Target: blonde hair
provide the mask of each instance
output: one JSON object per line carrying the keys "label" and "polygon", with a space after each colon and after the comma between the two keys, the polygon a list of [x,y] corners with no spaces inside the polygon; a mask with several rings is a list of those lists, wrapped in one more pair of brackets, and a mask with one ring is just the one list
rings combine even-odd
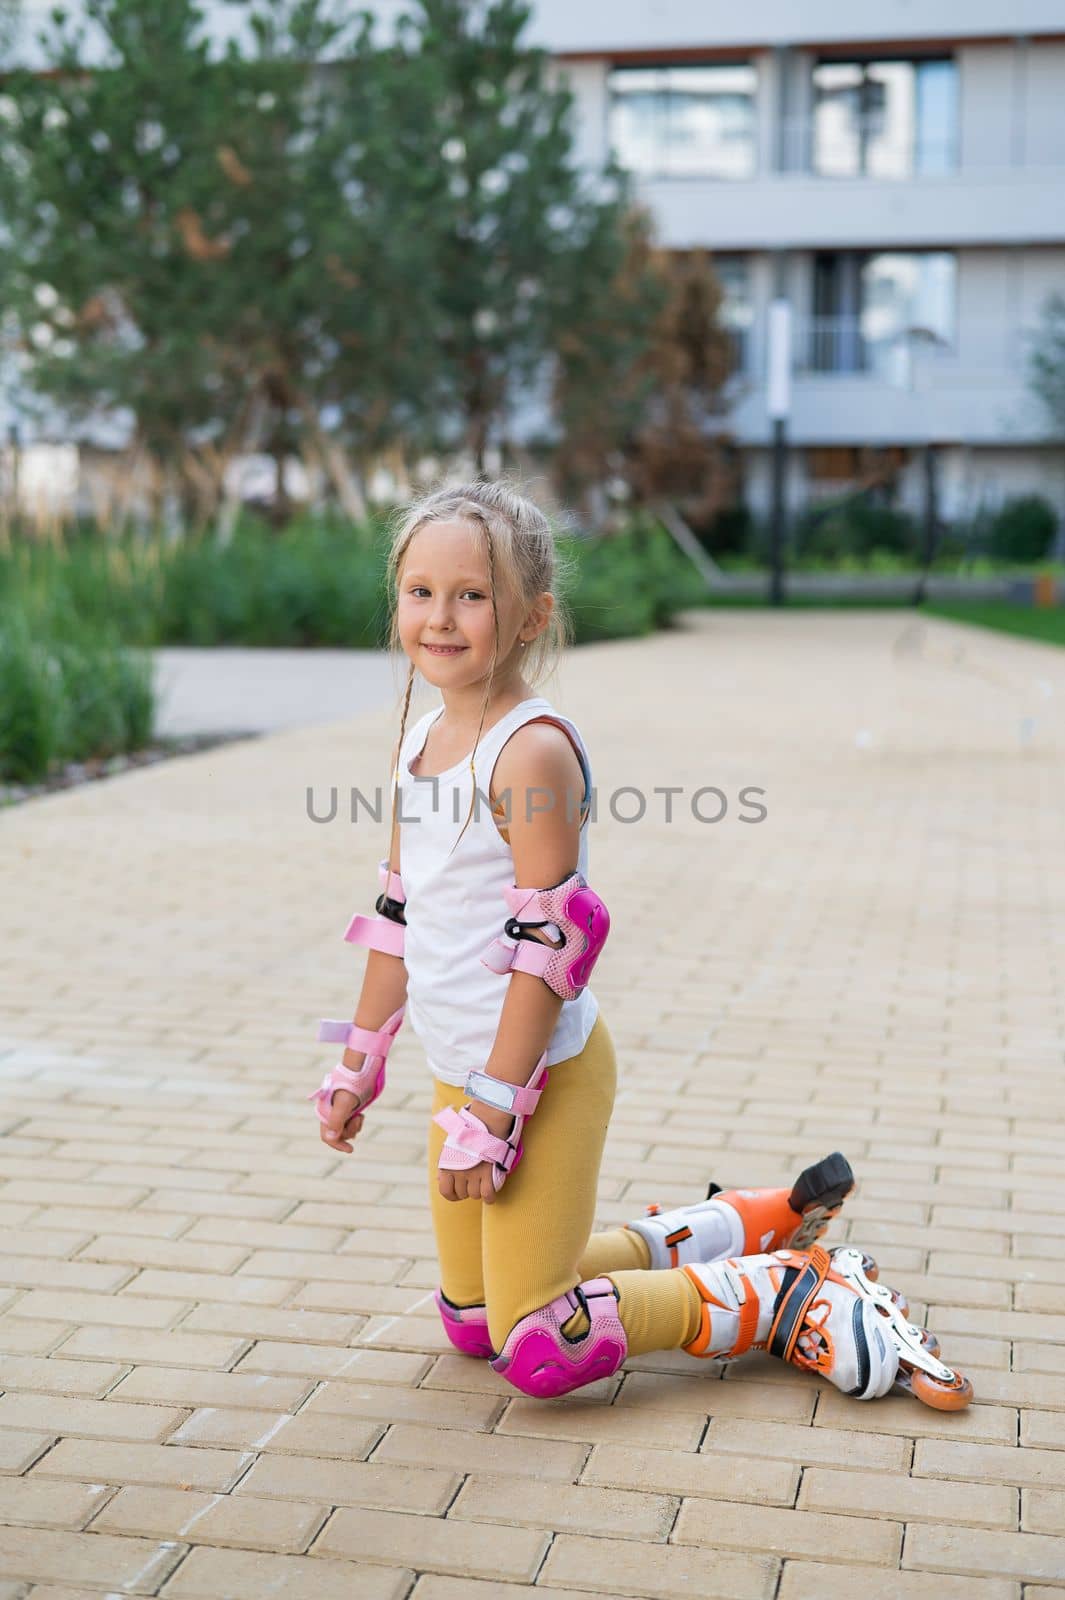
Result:
{"label": "blonde hair", "polygon": [[[487,556],[488,584],[494,620],[494,646],[470,768],[474,781],[470,810],[453,850],[470,822],[476,797],[475,758],[493,684],[500,647],[497,594],[502,592],[526,612],[541,593],[550,592],[556,600],[546,628],[528,645],[522,657],[522,674],[534,687],[551,674],[573,636],[572,621],[561,594],[572,575],[571,564],[558,545],[553,527],[543,512],[507,479],[479,480],[432,491],[402,511],[391,533],[386,569],[389,610],[388,649],[402,652],[398,624],[398,586],[401,569],[412,539],[421,528],[432,523],[465,522],[482,532]],[[411,661],[403,696],[393,775],[389,854],[396,821],[400,751],[404,740],[416,669]]]}

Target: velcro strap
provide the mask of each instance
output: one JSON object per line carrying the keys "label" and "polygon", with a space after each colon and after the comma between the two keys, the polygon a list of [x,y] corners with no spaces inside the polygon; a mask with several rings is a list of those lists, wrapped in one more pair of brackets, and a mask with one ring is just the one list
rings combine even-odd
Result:
{"label": "velcro strap", "polygon": [[401,958],[404,954],[404,926],[380,915],[372,918],[357,913],[351,920],[343,936],[345,941]]}
{"label": "velcro strap", "polygon": [[741,1286],[743,1298],[738,1307],[738,1329],[735,1344],[729,1352],[730,1357],[738,1356],[747,1352],[755,1341],[760,1313],[759,1298],[740,1261],[733,1260],[729,1264],[735,1268],[738,1277],[742,1280]]}
{"label": "velcro strap", "polygon": [[536,940],[522,940],[515,943],[503,938],[496,938],[480,956],[481,962],[491,970],[503,974],[512,971],[523,971],[539,977],[543,976],[555,952],[551,947]]}
{"label": "velcro strap", "polygon": [[438,1165],[446,1170],[464,1170],[483,1161],[494,1163],[509,1171],[518,1156],[516,1147],[492,1134],[481,1120],[467,1108],[445,1107],[431,1119],[446,1131],[447,1137]]}
{"label": "velcro strap", "polygon": [[501,1086],[510,1096],[510,1104],[508,1108],[512,1114],[519,1116],[529,1116],[534,1112],[543,1091],[542,1088],[509,1084],[484,1072],[470,1071],[464,1084],[465,1091],[478,1099],[485,1099],[488,1104],[495,1104],[488,1096],[479,1094],[479,1080],[484,1079],[491,1086]]}
{"label": "velcro strap", "polygon": [[396,1034],[388,1030],[371,1030],[343,1020],[321,1019],[317,1037],[319,1042],[341,1043],[350,1049],[361,1051],[367,1055],[387,1056]]}
{"label": "velcro strap", "polygon": [[387,897],[401,904],[405,903],[406,898],[400,875],[390,870],[389,863],[387,859],[378,862],[378,872],[379,882]]}
{"label": "velcro strap", "polygon": [[781,1297],[767,1340],[767,1348],[771,1354],[788,1362],[801,1332],[806,1311],[829,1272],[831,1263],[828,1253],[823,1247],[815,1245],[810,1251],[808,1261],[800,1270],[790,1286]]}

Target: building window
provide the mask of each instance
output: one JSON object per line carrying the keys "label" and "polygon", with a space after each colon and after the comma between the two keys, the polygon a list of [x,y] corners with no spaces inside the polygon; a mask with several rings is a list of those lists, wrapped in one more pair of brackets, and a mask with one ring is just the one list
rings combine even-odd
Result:
{"label": "building window", "polygon": [[951,252],[820,252],[813,258],[813,312],[806,341],[800,348],[800,365],[815,372],[834,373],[872,372],[888,381],[904,381],[916,344],[950,346],[955,336],[956,258]]}
{"label": "building window", "polygon": [[820,61],[813,69],[814,96],[811,167],[822,176],[897,178],[951,172],[957,165],[957,67],[952,58],[869,61]]}
{"label": "building window", "polygon": [[750,286],[748,257],[739,255],[714,255],[713,269],[722,290],[722,298],[718,312],[718,320],[731,339],[734,349],[734,371],[744,371],[748,368],[750,337],[754,314]]}
{"label": "building window", "polygon": [[679,177],[750,178],[755,170],[755,109],[756,69],[742,62],[711,65],[613,68],[609,78],[609,137],[615,155],[622,166],[644,177]]}

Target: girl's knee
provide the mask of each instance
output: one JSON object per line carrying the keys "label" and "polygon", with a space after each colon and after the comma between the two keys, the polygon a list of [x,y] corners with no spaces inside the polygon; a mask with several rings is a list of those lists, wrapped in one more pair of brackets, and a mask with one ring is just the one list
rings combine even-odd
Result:
{"label": "girl's knee", "polygon": [[609,1278],[597,1278],[581,1284],[503,1327],[503,1317],[489,1304],[489,1325],[495,1354],[490,1365],[521,1392],[536,1398],[553,1398],[613,1374],[623,1365],[628,1345],[618,1311],[618,1292]]}

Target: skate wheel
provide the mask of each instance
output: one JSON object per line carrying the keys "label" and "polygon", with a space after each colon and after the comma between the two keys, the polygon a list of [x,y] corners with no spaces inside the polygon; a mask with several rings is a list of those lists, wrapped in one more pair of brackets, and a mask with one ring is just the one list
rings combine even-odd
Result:
{"label": "skate wheel", "polygon": [[940,1342],[934,1333],[929,1329],[922,1327],[919,1331],[920,1342],[925,1350],[934,1357],[939,1357],[941,1349]]}
{"label": "skate wheel", "polygon": [[866,1277],[872,1282],[877,1282],[879,1277],[879,1268],[874,1258],[863,1252],[861,1258],[861,1268]]}
{"label": "skate wheel", "polygon": [[887,1290],[893,1303],[899,1312],[904,1318],[908,1317],[909,1309],[909,1302],[905,1295],[900,1291],[892,1289]]}
{"label": "skate wheel", "polygon": [[915,1369],[909,1374],[911,1391],[918,1400],[932,1408],[945,1411],[955,1411],[963,1409],[969,1405],[974,1395],[972,1383],[960,1373],[955,1373],[952,1384],[937,1379],[919,1369]]}

